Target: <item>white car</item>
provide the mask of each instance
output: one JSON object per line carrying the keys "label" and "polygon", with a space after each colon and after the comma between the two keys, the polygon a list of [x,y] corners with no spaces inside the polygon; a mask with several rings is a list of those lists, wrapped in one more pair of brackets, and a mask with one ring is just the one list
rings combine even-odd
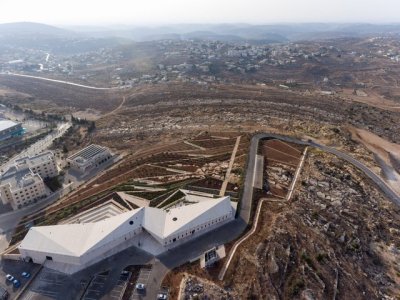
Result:
{"label": "white car", "polygon": [[12,275],[8,274],[7,273],[6,278],[7,280],[11,282],[15,279]]}
{"label": "white car", "polygon": [[167,300],[167,294],[163,293],[159,293],[158,295],[157,293],[157,299],[160,300]]}
{"label": "white car", "polygon": [[141,283],[137,283],[136,285],[136,289],[139,290],[145,290],[145,284]]}

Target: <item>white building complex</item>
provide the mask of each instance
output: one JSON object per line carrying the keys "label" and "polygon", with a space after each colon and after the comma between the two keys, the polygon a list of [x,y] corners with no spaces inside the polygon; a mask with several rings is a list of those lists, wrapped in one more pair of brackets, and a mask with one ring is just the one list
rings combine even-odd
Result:
{"label": "white building complex", "polygon": [[112,156],[110,151],[108,148],[93,144],[66,158],[68,163],[71,168],[81,173],[84,173],[104,163],[109,160]]}
{"label": "white building complex", "polygon": [[0,176],[0,198],[3,204],[10,204],[14,210],[30,204],[34,203],[48,195],[48,191],[45,186],[43,179],[57,176],[59,172],[53,153],[48,151],[32,157],[26,157],[16,160],[14,166],[11,167]]}
{"label": "white building complex", "polygon": [[100,221],[92,223],[73,224],[32,227],[18,248],[22,258],[27,261],[31,261],[59,271],[71,274],[83,269],[114,254],[133,246],[137,247],[154,255],[159,254],[169,249],[193,239],[233,220],[235,216],[236,204],[230,201],[230,196],[218,198],[202,197],[197,203],[165,210],[151,207],[143,207]]}

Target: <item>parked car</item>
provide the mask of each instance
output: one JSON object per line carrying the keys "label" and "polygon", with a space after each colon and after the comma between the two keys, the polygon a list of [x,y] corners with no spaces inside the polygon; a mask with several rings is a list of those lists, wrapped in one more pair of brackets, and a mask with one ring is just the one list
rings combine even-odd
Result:
{"label": "parked car", "polygon": [[24,272],[20,275],[25,278],[28,278],[32,275],[28,272]]}
{"label": "parked car", "polygon": [[157,299],[160,300],[167,300],[167,298],[168,298],[166,293],[158,293],[157,295]]}
{"label": "parked car", "polygon": [[7,280],[11,282],[15,279],[14,278],[12,275],[8,274],[7,273],[6,278]]}
{"label": "parked car", "polygon": [[15,288],[19,288],[21,285],[20,281],[18,279],[14,279],[13,284]]}
{"label": "parked car", "polygon": [[121,272],[120,276],[120,280],[127,281],[129,276],[130,272],[126,271],[122,271],[124,272]]}
{"label": "parked car", "polygon": [[137,290],[141,290],[141,291],[145,290],[145,284],[141,283],[137,283],[135,287],[136,287]]}

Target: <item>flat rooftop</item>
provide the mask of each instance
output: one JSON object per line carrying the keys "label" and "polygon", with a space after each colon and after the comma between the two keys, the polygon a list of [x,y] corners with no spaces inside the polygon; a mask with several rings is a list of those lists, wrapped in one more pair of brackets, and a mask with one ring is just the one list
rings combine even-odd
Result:
{"label": "flat rooftop", "polygon": [[0,185],[10,184],[13,191],[16,188],[21,188],[29,185],[38,181],[42,181],[39,175],[33,173],[29,168],[25,168],[19,169],[14,166],[10,168],[1,176],[0,177]]}
{"label": "flat rooftop", "polygon": [[4,130],[8,129],[17,125],[19,124],[10,120],[4,119],[0,119],[0,132]]}
{"label": "flat rooftop", "polygon": [[86,161],[87,160],[89,160],[94,157],[100,153],[107,151],[108,151],[108,149],[104,147],[97,145],[93,144],[81,150],[69,157],[67,158],[70,160],[76,160],[80,158]]}
{"label": "flat rooftop", "polygon": [[15,163],[18,164],[29,162],[32,165],[37,165],[35,164],[46,162],[50,160],[54,157],[54,154],[50,151],[46,151],[39,154],[32,156],[28,156],[15,160]]}

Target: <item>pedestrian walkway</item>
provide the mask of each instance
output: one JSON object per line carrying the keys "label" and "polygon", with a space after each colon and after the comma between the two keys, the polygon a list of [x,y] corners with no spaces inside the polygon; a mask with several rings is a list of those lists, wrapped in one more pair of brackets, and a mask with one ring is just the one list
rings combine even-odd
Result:
{"label": "pedestrian walkway", "polygon": [[232,152],[229,164],[225,177],[225,179],[221,187],[220,194],[218,195],[223,196],[225,195],[225,194],[228,183],[229,183],[230,175],[233,165],[238,147],[240,143],[241,136],[238,136],[236,140],[236,142]]}

